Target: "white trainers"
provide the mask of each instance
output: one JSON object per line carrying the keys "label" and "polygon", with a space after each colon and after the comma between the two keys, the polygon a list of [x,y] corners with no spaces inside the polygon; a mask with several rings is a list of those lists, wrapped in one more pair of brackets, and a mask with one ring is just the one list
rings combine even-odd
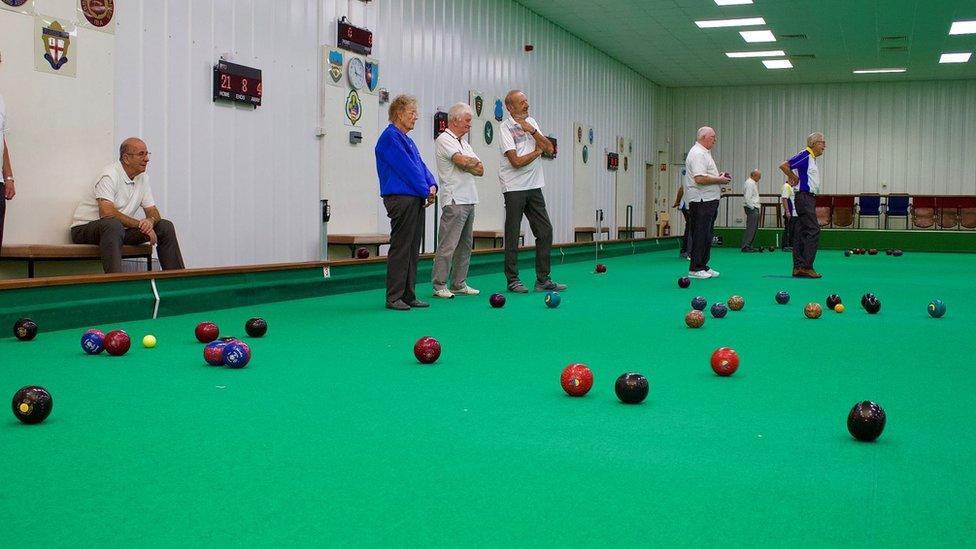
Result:
{"label": "white trainers", "polygon": [[715,277],[719,277],[720,273],[710,268],[707,271],[708,275],[713,278]]}
{"label": "white trainers", "polygon": [[709,272],[704,270],[698,271],[689,271],[688,276],[689,278],[706,279],[712,276]]}
{"label": "white trainers", "polygon": [[480,291],[469,286],[465,285],[464,287],[457,289],[451,291],[456,294],[460,294],[472,296],[480,294]]}
{"label": "white trainers", "polygon": [[445,288],[443,288],[434,291],[432,296],[447,299],[455,298],[455,294]]}

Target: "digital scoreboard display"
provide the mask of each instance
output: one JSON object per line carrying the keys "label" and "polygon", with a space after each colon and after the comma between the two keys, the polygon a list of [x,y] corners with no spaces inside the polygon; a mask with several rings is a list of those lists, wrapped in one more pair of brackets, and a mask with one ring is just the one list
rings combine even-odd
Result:
{"label": "digital scoreboard display", "polygon": [[337,46],[341,48],[356,52],[365,55],[370,55],[373,43],[373,33],[367,29],[356,27],[350,24],[344,18],[338,21],[337,30]]}
{"label": "digital scoreboard display", "polygon": [[221,60],[214,67],[213,101],[221,99],[249,104],[255,107],[260,106],[262,101],[262,70],[232,63]]}

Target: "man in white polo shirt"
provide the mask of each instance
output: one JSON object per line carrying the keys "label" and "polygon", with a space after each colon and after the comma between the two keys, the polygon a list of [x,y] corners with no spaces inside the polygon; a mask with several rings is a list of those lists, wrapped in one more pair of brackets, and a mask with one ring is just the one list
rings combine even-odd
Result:
{"label": "man in white polo shirt", "polygon": [[566,285],[557,283],[550,279],[551,262],[550,255],[553,236],[552,226],[548,216],[542,188],[545,184],[542,166],[539,158],[544,152],[551,154],[554,150],[553,145],[541,131],[536,121],[528,115],[529,105],[526,95],[517,89],[506,94],[505,105],[511,116],[500,124],[500,149],[503,156],[499,171],[499,178],[503,193],[506,213],[504,233],[505,260],[504,265],[509,292],[528,293],[527,289],[519,278],[518,261],[518,243],[523,214],[527,219],[535,239],[535,291],[566,290]]}
{"label": "man in white polo shirt", "polygon": [[746,180],[744,184],[743,197],[744,211],[746,218],[746,228],[744,232],[742,244],[741,248],[743,252],[751,252],[756,251],[752,246],[759,223],[760,211],[760,199],[757,182],[761,179],[761,174],[760,170],[756,169],[750,173],[750,178]]}
{"label": "man in white polo shirt", "polygon": [[[164,270],[185,268],[174,226],[170,221],[162,219],[153,197],[145,171],[149,161],[150,153],[142,140],[134,137],[123,141],[120,147],[120,159],[104,168],[76,209],[71,229],[72,242],[79,244],[97,244],[100,248],[103,267],[106,273],[122,271],[122,244],[133,245],[148,242],[157,247],[157,254],[161,265]],[[141,209],[144,213],[144,219],[135,218]]]}
{"label": "man in white polo shirt", "polygon": [[0,158],[2,158],[2,181],[0,181],[0,245],[2,245],[6,202],[8,200],[12,200],[16,194],[15,183],[9,152],[6,141],[6,134],[8,130],[6,112],[4,100],[0,95]]}
{"label": "man in white polo shirt", "polygon": [[[478,295],[480,291],[468,286],[466,282],[473,242],[473,226],[475,205],[479,202],[474,178],[484,175],[484,167],[469,143],[461,139],[470,131],[473,114],[469,104],[461,102],[452,106],[448,112],[448,128],[435,140],[436,167],[439,180],[439,197],[442,208],[439,231],[440,237],[434,260],[432,280],[435,297],[453,298],[455,294]],[[447,286],[449,275],[451,284]]]}
{"label": "man in white polo shirt", "polygon": [[820,274],[813,268],[819,242],[820,229],[816,214],[816,194],[820,193],[821,185],[819,170],[816,159],[822,155],[826,147],[824,135],[818,131],[808,135],[806,148],[781,164],[780,169],[787,177],[791,185],[796,187],[794,206],[796,210],[793,240],[793,268],[792,277],[821,278]]}
{"label": "man in white polo shirt", "polygon": [[705,126],[698,130],[695,144],[687,154],[685,179],[686,193],[685,198],[689,206],[689,219],[691,226],[691,259],[688,277],[704,279],[718,277],[720,273],[710,268],[708,264],[713,236],[713,230],[721,195],[721,186],[730,182],[731,178],[727,173],[720,174],[710,152],[716,141],[716,132],[710,127]]}

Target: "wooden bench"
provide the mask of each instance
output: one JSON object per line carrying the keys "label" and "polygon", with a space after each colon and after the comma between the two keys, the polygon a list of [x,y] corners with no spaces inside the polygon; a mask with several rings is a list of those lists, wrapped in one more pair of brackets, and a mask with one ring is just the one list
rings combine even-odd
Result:
{"label": "wooden bench", "polygon": [[368,247],[374,257],[379,255],[379,246],[389,244],[390,238],[389,234],[379,233],[359,233],[355,234],[328,234],[328,245],[347,245],[350,251],[350,257],[355,259],[357,247]]}
{"label": "wooden bench", "polygon": [[[26,261],[28,278],[35,278],[35,263],[39,261],[101,260],[100,251],[98,245],[76,244],[61,244],[57,245],[43,244],[16,244],[14,245],[5,245],[0,248],[0,260],[9,260]],[[141,245],[125,245],[122,249],[122,258],[144,258],[147,262],[147,270],[152,271],[152,247],[148,244]]]}
{"label": "wooden bench", "polygon": [[[589,235],[589,240],[582,240],[585,241],[593,241],[597,232],[597,227],[593,226],[582,226],[574,228],[574,242],[580,242],[580,235]],[[609,227],[601,227],[599,231],[601,238],[603,233],[606,233],[608,241],[610,238],[610,231]]]}
{"label": "wooden bench", "polygon": [[[481,239],[488,239],[492,241],[492,248],[501,248],[504,244],[504,231],[490,230],[473,230],[473,237],[474,241]],[[520,231],[519,240],[519,245],[524,246],[524,232]]]}
{"label": "wooden bench", "polygon": [[641,232],[646,237],[647,232],[646,227],[638,226],[634,226],[632,227],[618,227],[618,239],[632,239],[636,238],[636,233]]}

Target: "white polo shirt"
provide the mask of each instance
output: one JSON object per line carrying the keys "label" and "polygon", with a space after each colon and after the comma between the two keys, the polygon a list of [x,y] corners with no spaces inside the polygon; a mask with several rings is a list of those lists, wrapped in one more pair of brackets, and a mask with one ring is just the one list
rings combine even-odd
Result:
{"label": "white polo shirt", "polygon": [[[7,123],[7,119],[5,109],[5,103],[3,97],[0,95],[0,163],[2,161],[4,150],[4,140],[8,130]],[[2,179],[2,175],[0,175],[0,179]]]}
{"label": "white polo shirt", "polygon": [[[524,131],[514,118],[510,117],[500,124],[499,132],[501,136],[499,143],[500,150],[502,157],[499,173],[499,180],[503,192],[527,190],[541,188],[545,186],[542,164],[538,158],[527,165],[517,169],[512,166],[508,158],[504,156],[507,151],[514,150],[518,156],[524,156],[535,150],[536,146],[535,137]],[[533,118],[528,117],[526,121],[538,131],[542,130]]]}
{"label": "white polo shirt", "polygon": [[81,201],[75,210],[72,227],[83,225],[100,218],[98,208],[97,199],[105,199],[111,201],[119,212],[127,216],[142,219],[145,215],[137,216],[141,209],[156,206],[148,181],[148,175],[144,172],[131,179],[127,175],[120,161],[115,161],[104,168],[97,178],[91,190]]}
{"label": "white polo shirt", "polygon": [[758,190],[757,182],[751,179],[751,177],[744,182],[744,207],[756,209],[760,209],[760,198]]}
{"label": "white polo shirt", "polygon": [[721,186],[716,184],[700,185],[696,184],[694,180],[695,176],[705,175],[715,177],[719,176],[718,170],[709,150],[696,141],[686,157],[686,173],[685,178],[687,203],[717,200],[721,199]]}
{"label": "white polo shirt", "polygon": [[794,187],[787,182],[783,185],[781,194],[781,198],[787,199],[787,207],[791,216],[795,216],[796,213],[794,204],[795,196],[795,191]]}
{"label": "white polo shirt", "polygon": [[441,205],[458,204],[475,204],[479,202],[474,175],[463,170],[452,161],[453,156],[459,153],[465,156],[476,158],[480,160],[469,143],[463,141],[448,128],[435,141],[436,168],[440,182],[439,189]]}

